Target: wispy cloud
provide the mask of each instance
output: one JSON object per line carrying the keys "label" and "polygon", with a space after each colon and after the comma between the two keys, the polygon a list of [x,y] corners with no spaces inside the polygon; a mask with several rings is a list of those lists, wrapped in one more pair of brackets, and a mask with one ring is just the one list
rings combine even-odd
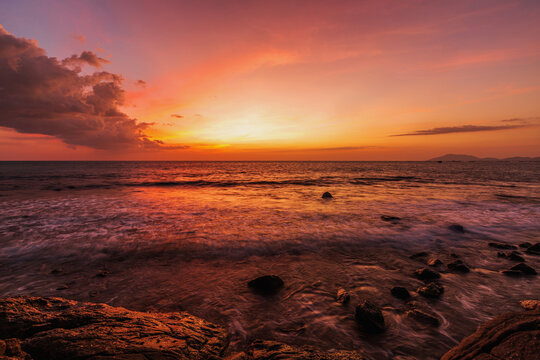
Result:
{"label": "wispy cloud", "polygon": [[[408,133],[399,134],[389,135],[393,137],[408,136],[435,135],[457,133],[478,132],[506,130],[522,128],[530,125],[527,122],[513,125],[468,125],[449,127],[439,127],[430,129],[418,130]],[[509,119],[517,122],[519,119]]]}
{"label": "wispy cloud", "polygon": [[171,117],[175,118],[179,118],[180,119],[185,117],[183,115],[175,114],[171,114]]}

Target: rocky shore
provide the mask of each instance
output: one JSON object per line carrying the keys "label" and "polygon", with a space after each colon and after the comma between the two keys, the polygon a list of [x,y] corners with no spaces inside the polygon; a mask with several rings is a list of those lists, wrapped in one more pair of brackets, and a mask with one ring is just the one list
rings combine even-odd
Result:
{"label": "rocky shore", "polygon": [[[227,332],[219,326],[184,312],[164,313],[144,313],[106,305],[73,301],[61,298],[25,297],[0,299],[0,360],[40,360],[44,359],[97,360],[115,359],[130,360],[193,359],[261,360],[284,359],[370,360],[361,350],[322,352],[310,347],[299,347],[268,340],[254,340],[244,351],[229,353]],[[522,301],[523,312],[504,314],[488,322],[443,356],[442,360],[457,360],[536,359],[540,351],[540,301]],[[367,307],[369,314],[378,313],[368,304],[363,304],[360,311]]]}

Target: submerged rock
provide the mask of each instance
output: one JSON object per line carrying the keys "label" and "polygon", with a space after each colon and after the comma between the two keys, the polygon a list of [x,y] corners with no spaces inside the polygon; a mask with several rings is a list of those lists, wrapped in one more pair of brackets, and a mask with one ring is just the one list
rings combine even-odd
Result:
{"label": "submerged rock", "polygon": [[427,257],[429,254],[427,252],[424,251],[420,252],[414,254],[408,257],[411,259],[416,259],[424,257]]}
{"label": "submerged rock", "polygon": [[532,246],[533,245],[529,242],[522,242],[524,243],[520,243],[519,246],[519,247],[524,248],[528,248]]}
{"label": "submerged rock", "polygon": [[376,305],[366,300],[364,302],[356,307],[355,316],[356,321],[364,331],[372,333],[379,333],[384,331],[385,327],[384,317],[380,308]]}
{"label": "submerged rock", "polygon": [[18,297],[12,298],[0,299],[0,338],[19,338],[22,350],[36,360],[54,359],[58,360],[147,359],[219,359],[228,342],[226,331],[218,326],[186,313],[144,313],[106,305],[72,301],[60,298]]}
{"label": "submerged rock", "polygon": [[462,225],[458,224],[453,224],[449,226],[448,225],[448,229],[454,232],[459,233],[465,233],[466,231],[464,227]]}
{"label": "submerged rock", "polygon": [[540,243],[537,243],[527,248],[526,253],[536,255],[540,255]]}
{"label": "submerged rock", "polygon": [[382,215],[381,218],[381,220],[389,222],[396,222],[402,219],[399,217],[387,215]]}
{"label": "submerged rock", "polygon": [[425,268],[420,268],[422,269],[418,269],[415,271],[415,275],[418,279],[426,281],[437,279],[441,277],[439,273],[429,269]]}
{"label": "submerged rock", "polygon": [[429,325],[437,327],[440,325],[440,320],[434,315],[428,313],[422,310],[414,308],[414,309],[407,311],[406,315],[410,318],[414,319],[419,322]]}
{"label": "submerged rock", "polygon": [[350,300],[350,295],[345,289],[341,288],[340,288],[337,290],[336,301],[339,303],[343,304],[347,304]]}
{"label": "submerged rock", "polygon": [[443,263],[440,259],[436,258],[432,258],[434,259],[430,259],[427,264],[430,266],[435,267],[442,265],[443,265]]}
{"label": "submerged rock", "polygon": [[536,275],[537,273],[533,268],[523,263],[519,263],[511,268],[510,270],[515,271],[519,271],[524,274],[529,275]]}
{"label": "submerged rock", "polygon": [[489,246],[498,249],[508,250],[511,249],[517,249],[517,247],[513,245],[502,243],[493,242],[489,242],[488,245]]}
{"label": "submerged rock", "polygon": [[497,256],[501,258],[503,258],[514,261],[524,262],[526,260],[516,251],[510,252],[512,253],[507,254],[503,252],[498,252]]}
{"label": "submerged rock", "polygon": [[330,192],[325,192],[324,194],[323,192],[322,198],[325,199],[332,199],[333,197]]}
{"label": "submerged rock", "polygon": [[423,296],[427,298],[439,298],[444,292],[444,287],[437,283],[433,282],[426,285],[427,286],[419,287],[417,290],[418,293]]}
{"label": "submerged rock", "polygon": [[453,262],[452,262],[447,265],[448,269],[449,270],[453,272],[466,273],[470,272],[470,270],[461,260],[457,260]]}
{"label": "submerged rock", "polygon": [[405,300],[410,298],[411,296],[408,290],[404,287],[396,286],[391,289],[391,293],[394,297]]}
{"label": "submerged rock", "polygon": [[506,359],[537,360],[540,353],[540,311],[536,310],[517,313],[512,313],[501,315],[479,327],[473,334],[462,340],[460,344],[455,347],[442,356],[441,360],[485,360]]}
{"label": "submerged rock", "polygon": [[257,278],[248,282],[248,286],[256,292],[262,295],[273,295],[277,293],[284,286],[284,282],[279,276],[273,275],[266,275]]}

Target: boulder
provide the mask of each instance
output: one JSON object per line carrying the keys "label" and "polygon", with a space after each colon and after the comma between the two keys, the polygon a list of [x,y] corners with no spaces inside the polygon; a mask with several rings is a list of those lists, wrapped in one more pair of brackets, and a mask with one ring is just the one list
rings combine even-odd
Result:
{"label": "boulder", "polygon": [[417,269],[415,272],[415,276],[419,279],[424,281],[428,281],[438,279],[441,277],[439,273],[429,269],[425,268],[420,268],[422,269]]}
{"label": "boulder", "polygon": [[492,247],[498,249],[506,250],[513,249],[513,250],[517,249],[517,247],[513,245],[502,243],[493,242],[489,242],[487,246]]}
{"label": "boulder", "polygon": [[346,304],[350,301],[350,295],[345,289],[341,288],[340,287],[337,291],[336,298],[337,303]]}
{"label": "boulder", "polygon": [[526,253],[536,255],[540,255],[540,243],[537,243],[527,248]]}
{"label": "boulder", "polygon": [[396,222],[402,219],[399,217],[388,215],[382,215],[381,218],[381,220],[389,222]]}
{"label": "boulder", "polygon": [[419,252],[414,254],[408,257],[411,259],[417,259],[428,256],[429,254],[427,252],[423,251],[421,252]]}
{"label": "boulder", "polygon": [[524,263],[520,263],[510,268],[510,270],[517,271],[518,271],[526,275],[535,275],[538,273],[533,268],[529,266]]}
{"label": "boulder", "polygon": [[505,314],[495,318],[481,326],[471,335],[462,340],[459,345],[455,347],[442,356],[441,360],[485,360],[506,359],[537,360],[540,353],[540,310],[522,312]]}
{"label": "boulder", "polygon": [[448,229],[454,232],[459,233],[465,233],[466,231],[466,230],[462,225],[458,224],[453,224],[449,226],[448,225]]}
{"label": "boulder", "polygon": [[516,251],[512,251],[512,252],[508,254],[503,252],[498,252],[497,255],[498,257],[503,258],[514,261],[523,262],[526,260]]}
{"label": "boulder", "polygon": [[520,304],[523,309],[528,310],[540,310],[540,300],[522,300],[524,301],[520,301]]}
{"label": "boulder", "polygon": [[371,333],[378,333],[383,332],[385,328],[385,324],[384,317],[381,310],[378,306],[366,300],[356,307],[355,316],[356,321],[364,331]]}
{"label": "boulder", "polygon": [[439,298],[444,292],[444,287],[437,283],[433,282],[426,285],[427,286],[419,287],[417,290],[418,293],[423,296],[427,298]]}
{"label": "boulder", "polygon": [[258,293],[266,296],[273,295],[280,291],[284,284],[283,280],[279,276],[273,275],[266,275],[257,278],[248,282],[248,286],[253,290]]}
{"label": "boulder", "polygon": [[453,262],[452,262],[447,265],[449,271],[461,273],[466,273],[470,272],[470,270],[461,260],[457,260]]}
{"label": "boulder", "polygon": [[421,323],[436,327],[440,326],[440,320],[434,315],[430,314],[425,311],[419,309],[413,308],[415,309],[408,310],[406,314],[407,316],[408,317],[413,319]]}
{"label": "boulder", "polygon": [[396,286],[391,289],[391,294],[395,297],[400,299],[405,300],[409,299],[411,296],[408,290],[404,287]]}
{"label": "boulder", "polygon": [[520,242],[519,247],[524,248],[528,248],[532,246],[532,244],[528,242],[524,242],[522,243],[521,244]]}
{"label": "boulder", "polygon": [[36,360],[54,359],[60,360],[151,359],[219,359],[227,344],[227,332],[218,326],[186,313],[179,312],[171,313],[144,313],[106,305],[73,301],[59,298],[23,297],[0,299],[0,338],[19,338],[22,350]]}
{"label": "boulder", "polygon": [[432,258],[434,259],[430,259],[427,264],[430,266],[435,267],[442,265],[443,265],[443,263],[440,259],[436,258]]}
{"label": "boulder", "polygon": [[330,192],[325,192],[324,194],[323,192],[322,198],[325,199],[332,199],[333,197]]}

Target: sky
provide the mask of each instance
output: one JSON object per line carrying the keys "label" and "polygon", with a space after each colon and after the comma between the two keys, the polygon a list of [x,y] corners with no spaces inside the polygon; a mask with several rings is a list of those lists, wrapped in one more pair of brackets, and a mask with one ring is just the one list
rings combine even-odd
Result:
{"label": "sky", "polygon": [[0,0],[0,160],[423,160],[448,153],[467,154],[485,157],[540,156],[540,2],[536,0],[510,1],[416,1],[204,1],[48,1]]}

